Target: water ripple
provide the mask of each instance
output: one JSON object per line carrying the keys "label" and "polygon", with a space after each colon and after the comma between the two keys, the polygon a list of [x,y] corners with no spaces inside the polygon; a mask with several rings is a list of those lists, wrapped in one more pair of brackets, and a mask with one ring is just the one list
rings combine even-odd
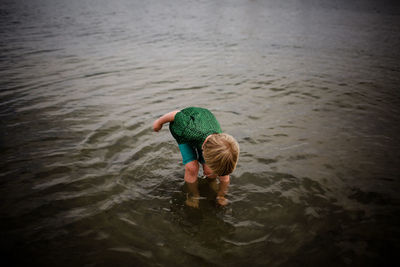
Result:
{"label": "water ripple", "polygon": [[[167,4],[157,1],[40,1],[7,1],[0,2],[0,149],[0,209],[4,254],[19,255],[37,265],[127,265],[134,263],[150,266],[164,265],[263,266],[321,265],[329,261],[333,265],[387,265],[400,240],[398,232],[399,199],[398,192],[399,141],[399,37],[398,8],[388,2],[384,5],[365,1],[331,1],[294,3],[277,1],[171,1]],[[216,206],[214,191],[200,178],[200,208],[196,211],[185,206],[184,172],[178,149],[166,126],[158,133],[151,132],[153,119],[171,110],[203,105],[216,115],[224,131],[236,137],[242,149],[237,170],[232,174],[227,207]]]}

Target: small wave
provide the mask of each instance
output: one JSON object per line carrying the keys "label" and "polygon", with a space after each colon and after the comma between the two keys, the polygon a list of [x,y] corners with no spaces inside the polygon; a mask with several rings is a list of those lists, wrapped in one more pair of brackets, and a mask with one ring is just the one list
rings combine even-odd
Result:
{"label": "small wave", "polygon": [[208,87],[208,85],[203,85],[205,86],[195,86],[189,87],[179,88],[175,88],[169,90],[171,91],[185,91],[196,90],[203,89]]}
{"label": "small wave", "polygon": [[232,244],[236,246],[246,246],[258,243],[261,243],[267,241],[270,236],[269,234],[266,235],[259,238],[255,239],[245,242],[241,241],[237,241],[224,238],[222,240],[228,243]]}

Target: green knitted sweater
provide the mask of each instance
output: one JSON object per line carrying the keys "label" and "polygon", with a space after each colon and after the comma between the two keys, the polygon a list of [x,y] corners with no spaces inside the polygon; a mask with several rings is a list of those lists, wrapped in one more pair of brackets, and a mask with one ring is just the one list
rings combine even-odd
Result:
{"label": "green knitted sweater", "polygon": [[176,114],[173,122],[170,122],[169,127],[171,133],[178,143],[179,144],[188,144],[194,147],[200,148],[207,137],[208,136],[215,133],[222,133],[221,128],[217,120],[213,114],[208,110],[203,108],[193,107],[189,107],[182,110]]}

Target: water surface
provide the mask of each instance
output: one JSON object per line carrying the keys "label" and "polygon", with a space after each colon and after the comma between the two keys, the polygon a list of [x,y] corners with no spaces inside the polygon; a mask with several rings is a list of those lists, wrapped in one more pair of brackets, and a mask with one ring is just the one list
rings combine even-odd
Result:
{"label": "water surface", "polygon": [[[0,3],[0,150],[0,192],[1,250],[7,257],[30,265],[53,266],[257,266],[382,266],[394,259],[400,247],[399,151],[400,93],[400,9],[396,1],[260,1],[179,1],[118,1],[5,0]],[[236,137],[241,147],[240,163],[232,177],[229,195],[230,204],[225,208],[217,207],[207,184],[201,179],[200,190],[203,197],[198,210],[185,207],[184,171],[177,146],[166,127],[158,133],[151,132],[152,121],[163,113],[189,106],[207,107],[216,115],[224,131]]]}

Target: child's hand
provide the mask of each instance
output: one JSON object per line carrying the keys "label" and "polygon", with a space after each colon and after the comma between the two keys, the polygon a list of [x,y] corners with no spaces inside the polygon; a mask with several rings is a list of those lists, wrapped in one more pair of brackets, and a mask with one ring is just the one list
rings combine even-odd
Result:
{"label": "child's hand", "polygon": [[156,133],[157,132],[162,128],[162,124],[160,123],[158,119],[155,121],[154,121],[153,125],[153,129]]}
{"label": "child's hand", "polygon": [[217,200],[218,204],[222,206],[226,206],[229,202],[228,201],[225,197],[221,196],[217,196]]}

